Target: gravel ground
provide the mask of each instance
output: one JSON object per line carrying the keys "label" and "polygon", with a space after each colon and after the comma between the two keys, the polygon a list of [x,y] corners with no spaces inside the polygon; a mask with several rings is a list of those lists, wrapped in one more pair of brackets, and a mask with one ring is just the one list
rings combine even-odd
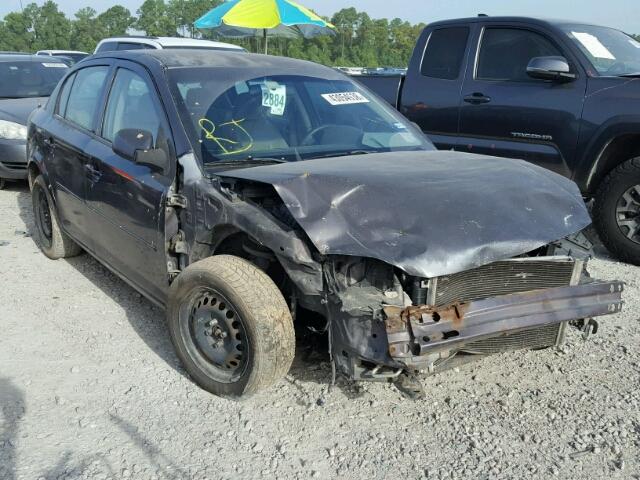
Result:
{"label": "gravel ground", "polygon": [[67,261],[50,261],[40,253],[29,233],[32,228],[30,197],[26,185],[13,185],[0,193],[0,328],[0,479],[119,478],[161,479],[212,478],[445,478],[458,479],[587,478],[640,478],[640,365],[638,358],[640,343],[638,268],[611,261],[600,248],[591,268],[593,276],[627,281],[624,313],[603,319],[599,334],[586,343],[572,330],[565,348],[499,355],[423,380],[427,400],[415,401],[404,398],[391,384],[351,384],[341,381],[329,391],[330,368],[325,354],[299,344],[295,365],[286,378],[270,391],[242,402],[224,401],[197,388],[177,363],[160,311],[86,254]]}

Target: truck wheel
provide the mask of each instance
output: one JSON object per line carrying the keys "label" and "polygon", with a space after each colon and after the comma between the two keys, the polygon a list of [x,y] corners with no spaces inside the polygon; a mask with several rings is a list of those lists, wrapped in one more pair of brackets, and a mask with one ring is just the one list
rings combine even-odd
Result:
{"label": "truck wheel", "polygon": [[35,229],[35,238],[39,246],[45,255],[51,259],[55,259],[66,258],[76,256],[82,252],[81,247],[74,242],[71,238],[61,231],[49,192],[43,177],[40,175],[34,180],[32,191],[32,202],[34,215]]}
{"label": "truck wheel", "polygon": [[236,256],[220,255],[204,259],[189,266],[175,279],[170,288],[167,313],[170,335],[178,356],[188,372],[198,385],[211,393],[225,397],[237,397],[249,395],[265,389],[277,382],[287,373],[293,360],[295,349],[295,337],[292,318],[285,300],[275,284],[265,273],[247,261]]}
{"label": "truck wheel", "polygon": [[597,190],[593,212],[594,224],[603,243],[614,256],[623,261],[640,266],[640,157],[636,157],[623,163],[610,172],[602,182]]}

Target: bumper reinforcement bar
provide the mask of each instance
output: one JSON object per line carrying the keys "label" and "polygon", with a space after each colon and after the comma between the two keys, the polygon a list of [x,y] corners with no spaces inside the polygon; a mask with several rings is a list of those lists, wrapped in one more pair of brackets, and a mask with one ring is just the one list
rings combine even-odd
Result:
{"label": "bumper reinforcement bar", "polygon": [[385,305],[384,309],[390,356],[406,363],[420,363],[420,359],[414,358],[441,350],[455,350],[469,342],[507,334],[521,330],[573,320],[616,313],[620,311],[622,306],[621,294],[625,285],[618,281],[594,281],[579,285],[538,290],[522,293],[494,297],[436,308],[426,305],[403,307]]}

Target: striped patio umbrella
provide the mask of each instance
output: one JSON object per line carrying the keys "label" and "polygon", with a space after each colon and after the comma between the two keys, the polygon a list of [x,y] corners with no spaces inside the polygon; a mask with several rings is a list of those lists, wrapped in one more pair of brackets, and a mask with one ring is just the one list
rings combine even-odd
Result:
{"label": "striped patio umbrella", "polygon": [[333,34],[335,27],[305,7],[290,0],[226,0],[224,3],[206,13],[195,22],[194,26],[199,29],[214,29],[221,35],[231,37],[244,37],[262,35],[265,40],[265,54],[268,50],[267,36],[277,36],[292,37],[303,36],[307,38],[324,34]]}

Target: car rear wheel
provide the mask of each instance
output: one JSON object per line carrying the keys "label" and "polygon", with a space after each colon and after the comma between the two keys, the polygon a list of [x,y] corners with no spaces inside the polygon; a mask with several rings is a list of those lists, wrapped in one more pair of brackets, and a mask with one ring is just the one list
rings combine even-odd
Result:
{"label": "car rear wheel", "polygon": [[602,241],[612,254],[620,260],[640,266],[640,157],[636,157],[621,164],[608,174],[597,190],[593,212],[595,226]]}
{"label": "car rear wheel", "polygon": [[58,222],[56,213],[53,209],[50,195],[43,177],[40,175],[34,181],[31,192],[35,226],[35,238],[39,246],[45,255],[51,259],[56,259],[72,257],[81,253],[82,249],[61,230]]}
{"label": "car rear wheel", "polygon": [[287,372],[292,362],[295,349],[295,337],[292,318],[286,302],[274,282],[262,271],[244,259],[227,255],[218,255],[196,262],[183,271],[175,280],[170,288],[167,315],[171,338],[178,356],[191,376],[200,387],[216,395],[227,397],[241,397],[266,389],[281,379]]}

